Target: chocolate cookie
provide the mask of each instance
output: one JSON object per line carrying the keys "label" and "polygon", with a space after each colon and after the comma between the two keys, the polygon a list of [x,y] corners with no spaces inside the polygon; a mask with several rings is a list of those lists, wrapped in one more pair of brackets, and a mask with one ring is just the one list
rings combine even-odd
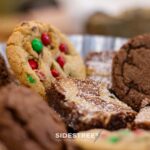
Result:
{"label": "chocolate cookie", "polygon": [[57,139],[55,134],[58,133],[66,133],[66,130],[64,124],[57,114],[50,108],[48,106],[42,99],[40,96],[34,93],[28,89],[23,87],[18,87],[14,85],[11,84],[6,86],[0,90],[0,140],[6,145],[8,149],[13,150],[66,150],[70,147],[71,149],[71,146],[69,142],[62,139]]}
{"label": "chocolate cookie", "polygon": [[45,89],[50,85],[52,80],[55,80],[59,76],[64,77],[71,76],[77,78],[85,78],[85,67],[81,58],[73,46],[67,38],[67,37],[63,35],[60,31],[51,25],[46,24],[34,21],[24,22],[17,26],[8,40],[7,45],[7,56],[11,67],[14,72],[21,83],[31,88],[45,97]]}
{"label": "chocolate cookie", "polygon": [[112,88],[115,93],[119,98],[119,99],[123,101],[129,105],[138,112],[140,108],[150,104],[150,35],[143,35],[134,38],[130,40],[124,45],[122,47],[118,53],[115,56],[113,60],[112,81]]}
{"label": "chocolate cookie", "polygon": [[106,85],[100,83],[95,81],[89,80],[80,80],[68,78],[69,79],[65,79],[59,78],[61,79],[56,80],[48,90],[47,92],[48,100],[49,104],[63,117],[67,125],[77,131],[85,130],[93,128],[101,128],[99,127],[106,128],[112,130],[126,127],[129,124],[133,121],[136,114],[132,109],[122,102],[118,100],[115,96],[108,91]]}
{"label": "chocolate cookie", "polygon": [[2,56],[0,54],[0,87],[7,85],[9,82],[10,84],[11,79],[10,74],[8,70],[4,60]]}

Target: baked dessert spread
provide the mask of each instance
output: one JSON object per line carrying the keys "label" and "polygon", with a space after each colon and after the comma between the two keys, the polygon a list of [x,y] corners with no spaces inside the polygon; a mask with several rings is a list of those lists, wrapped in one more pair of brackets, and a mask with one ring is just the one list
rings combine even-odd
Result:
{"label": "baked dessert spread", "polygon": [[133,131],[126,129],[124,129],[112,132],[105,130],[97,129],[93,129],[85,132],[81,132],[78,134],[86,134],[84,133],[90,134],[88,133],[95,135],[95,137],[91,139],[92,138],[81,138],[81,136],[80,136],[74,140],[79,146],[81,149],[82,150],[139,150],[149,150],[150,146],[150,132],[138,129]]}
{"label": "baked dessert spread", "polygon": [[11,79],[10,74],[5,63],[4,59],[0,53],[0,87],[4,86],[11,82]]}
{"label": "baked dessert spread", "polygon": [[9,150],[65,150],[73,150],[73,148],[70,142],[66,140],[59,138],[59,139],[55,137],[56,132],[57,133],[65,133],[67,132],[64,124],[60,118],[58,114],[51,109],[42,99],[39,95],[24,87],[19,87],[15,85],[11,84],[6,86],[0,90],[0,139],[6,146]]}
{"label": "baked dessert spread", "polygon": [[136,117],[134,123],[135,123],[135,127],[138,128],[147,129],[145,130],[150,130],[150,106],[145,106],[147,107],[142,108]]}
{"label": "baked dessert spread", "polygon": [[104,82],[109,84],[110,86],[111,84],[111,73],[112,63],[112,59],[115,53],[114,51],[104,51],[100,52],[93,52],[89,53],[85,59],[86,70],[87,72],[87,76],[91,79],[98,81]]}
{"label": "baked dessert spread", "polygon": [[70,78],[60,78],[55,81],[47,91],[47,94],[49,105],[55,109],[63,118],[68,126],[72,128],[76,131],[85,130],[93,128],[104,128],[112,130],[126,127],[129,123],[133,121],[136,114],[132,109],[122,102],[118,100],[115,96],[108,91],[106,85],[92,80],[81,80]]}
{"label": "baked dessert spread", "polygon": [[[89,53],[85,60],[85,66],[82,59],[68,39],[57,29],[50,25],[34,21],[28,22],[23,22],[15,28],[7,43],[7,54],[8,60],[12,69],[20,83],[30,88],[43,96],[51,107],[46,104],[40,96],[29,89],[11,83],[14,78],[12,79],[2,56],[0,54],[0,145],[0,150],[78,150],[108,150],[150,150],[150,132],[138,129],[139,128],[150,130],[150,77],[150,73],[149,69],[150,63],[150,35],[144,35],[136,37],[128,41],[117,53],[112,51],[95,52]],[[92,130],[80,133],[98,133],[93,140],[76,138],[74,143],[70,140],[62,138],[56,138],[56,133],[62,134],[67,132],[66,128],[61,118],[65,121],[66,125],[75,132],[92,129]],[[128,127],[127,128],[133,127],[134,131],[128,129],[124,129],[112,132],[110,131]],[[107,89],[112,85],[113,94]],[[98,129],[93,130],[94,128],[102,128]],[[139,111],[138,115],[135,111]],[[88,78],[86,79],[86,73]]]}
{"label": "baked dessert spread", "polygon": [[8,60],[12,69],[22,84],[27,86],[39,93],[43,96],[45,96],[45,89],[51,84],[52,80],[54,80],[58,77],[65,77],[69,76],[81,79],[84,79],[86,75],[85,72],[85,67],[81,58],[65,35],[64,35],[57,29],[51,25],[46,24],[34,21],[30,21],[28,22],[23,22],[15,28],[13,32],[9,38],[7,42],[7,54]]}
{"label": "baked dessert spread", "polygon": [[150,35],[148,34],[146,35],[141,35],[134,38],[130,40],[124,45],[122,47],[120,50],[115,56],[113,60],[112,77],[112,88],[115,93],[119,99],[126,103],[130,106],[135,110],[138,111],[143,107],[150,104],[150,68],[149,70],[150,62]]}

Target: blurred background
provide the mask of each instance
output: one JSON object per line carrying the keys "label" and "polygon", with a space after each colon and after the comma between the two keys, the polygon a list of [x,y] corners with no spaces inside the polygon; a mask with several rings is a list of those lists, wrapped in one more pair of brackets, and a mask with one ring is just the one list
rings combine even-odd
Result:
{"label": "blurred background", "polygon": [[38,20],[55,25],[57,27],[63,32],[67,34],[91,34],[106,35],[126,37],[131,37],[139,34],[146,33],[150,32],[150,0],[90,0],[0,0],[0,41],[6,41],[8,37],[17,23],[24,20]]}

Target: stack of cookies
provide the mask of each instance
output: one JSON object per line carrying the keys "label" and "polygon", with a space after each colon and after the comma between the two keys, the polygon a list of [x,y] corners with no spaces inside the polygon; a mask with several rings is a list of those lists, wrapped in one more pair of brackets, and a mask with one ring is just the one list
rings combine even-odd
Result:
{"label": "stack of cookies", "polygon": [[[136,150],[135,144],[138,143],[141,150],[149,150],[150,135],[148,131],[140,130],[138,128],[150,130],[150,100],[149,96],[150,84],[149,74],[150,59],[150,35],[139,36],[132,39],[121,48],[119,52],[109,52],[91,53],[86,57],[85,62],[76,51],[74,47],[67,38],[57,29],[50,25],[34,21],[24,22],[17,26],[8,40],[6,50],[9,63],[14,75],[8,70],[2,57],[0,57],[0,68],[1,72],[0,79],[0,142],[4,149],[13,150],[65,150],[111,150],[109,149],[122,150],[128,144],[130,144],[129,150]],[[74,140],[55,136],[66,134],[69,132],[76,133],[89,133],[90,131],[100,133],[87,146],[85,140],[78,138]],[[101,138],[103,132],[108,134],[105,138]],[[19,80],[19,84],[16,84],[15,80]],[[138,138],[134,135],[140,134]],[[99,128],[96,130],[93,128]],[[91,130],[85,132],[85,130]],[[119,129],[126,128],[122,130]]]}

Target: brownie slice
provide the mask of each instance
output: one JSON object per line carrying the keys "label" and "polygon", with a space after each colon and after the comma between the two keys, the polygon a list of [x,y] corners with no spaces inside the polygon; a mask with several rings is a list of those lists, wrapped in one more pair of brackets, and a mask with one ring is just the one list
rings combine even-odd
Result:
{"label": "brownie slice", "polygon": [[104,128],[114,130],[112,129],[117,129],[126,127],[128,123],[132,122],[134,119],[136,113],[129,107],[125,104],[120,101],[113,95],[107,90],[106,85],[92,80],[80,80],[68,78],[62,79],[64,78],[59,78],[58,80],[53,83],[51,87],[47,90],[47,94],[49,105],[53,107],[64,119],[67,125],[72,128],[76,131],[84,130],[94,128]]}
{"label": "brownie slice", "polygon": [[1,87],[9,83],[10,83],[11,79],[10,74],[8,70],[4,60],[1,54],[0,55],[0,87]]}
{"label": "brownie slice", "polygon": [[112,59],[115,53],[116,52],[110,51],[105,51],[101,52],[92,52],[88,54],[85,60],[87,75],[89,78],[97,81],[101,81],[106,82],[111,85],[111,75],[112,63]]}
{"label": "brownie slice", "polygon": [[148,130],[150,130],[150,106],[148,106],[146,107],[141,109],[137,116],[136,117],[134,123],[135,121],[135,126],[136,128],[140,128]]}

